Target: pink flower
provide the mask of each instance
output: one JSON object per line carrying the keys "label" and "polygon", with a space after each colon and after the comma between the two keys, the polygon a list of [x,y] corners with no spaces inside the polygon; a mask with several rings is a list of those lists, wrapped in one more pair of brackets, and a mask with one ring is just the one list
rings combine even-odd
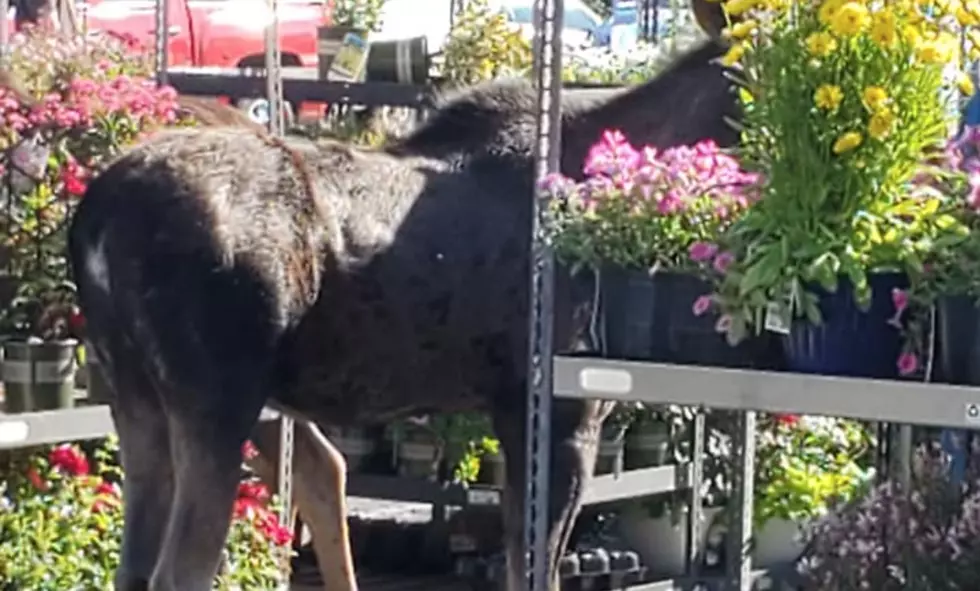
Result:
{"label": "pink flower", "polygon": [[914,353],[906,352],[899,356],[897,363],[899,374],[903,376],[908,375],[916,371],[919,364],[917,356]]}
{"label": "pink flower", "polygon": [[700,241],[692,244],[689,248],[689,255],[692,260],[696,262],[704,262],[713,258],[717,252],[718,248],[716,244]]}
{"label": "pink flower", "polygon": [[726,274],[731,266],[735,261],[735,257],[733,253],[729,251],[724,251],[717,254],[713,262],[713,267],[715,271],[721,274]]}
{"label": "pink flower", "polygon": [[731,327],[732,323],[732,319],[730,315],[724,314],[718,318],[715,327],[716,332],[721,333],[726,333]]}
{"label": "pink flower", "polygon": [[908,305],[908,293],[904,290],[897,288],[893,288],[891,293],[892,301],[896,311],[896,316],[901,315]]}
{"label": "pink flower", "polygon": [[710,295],[702,295],[696,299],[692,307],[692,311],[695,316],[701,316],[707,312],[710,308],[712,303],[712,299]]}

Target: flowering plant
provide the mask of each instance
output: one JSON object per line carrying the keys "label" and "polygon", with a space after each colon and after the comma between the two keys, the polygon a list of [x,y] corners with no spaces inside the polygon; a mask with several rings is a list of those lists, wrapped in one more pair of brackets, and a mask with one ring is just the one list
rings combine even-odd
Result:
{"label": "flowering plant", "polygon": [[733,43],[723,62],[738,69],[739,99],[743,113],[740,127],[746,165],[764,174],[763,198],[728,231],[724,243],[737,254],[732,270],[722,278],[714,299],[731,319],[726,328],[730,341],[740,340],[750,328],[760,329],[769,314],[786,326],[794,316],[819,324],[822,320],[813,284],[835,292],[840,277],[848,278],[859,306],[871,303],[868,273],[888,270],[921,274],[923,257],[942,228],[935,214],[939,202],[907,189],[927,151],[941,145],[955,120],[944,95],[955,80],[965,93],[973,90],[966,75],[948,76],[959,58],[958,35],[978,22],[972,3],[899,0],[893,2],[830,0],[791,4],[782,0],[728,0],[724,5],[727,16],[742,19],[725,30]]}
{"label": "flowering plant", "polygon": [[[5,470],[6,479],[0,482],[0,588],[39,591],[60,591],[68,589],[110,589],[118,564],[123,521],[119,485],[123,473],[113,460],[116,450],[115,440],[111,440],[89,456],[76,445],[66,444],[51,448],[46,454],[34,453]],[[265,487],[250,477],[240,484],[232,526],[226,547],[226,562],[218,580],[218,589],[274,589],[279,582],[278,547],[290,544],[291,532],[279,526]]]}
{"label": "flowering plant", "polygon": [[660,268],[691,270],[698,268],[694,262],[714,258],[720,267],[731,262],[725,257],[717,257],[713,244],[717,237],[752,200],[756,175],[743,171],[735,160],[722,152],[713,141],[704,141],[692,146],[679,146],[660,151],[652,147],[634,148],[618,130],[607,130],[589,152],[583,169],[588,178],[579,184],[558,175],[545,178],[546,188],[554,197],[554,240],[557,255],[570,263],[597,266],[603,262],[639,269]]}
{"label": "flowering plant", "polygon": [[764,418],[757,433],[754,511],[755,527],[759,528],[770,519],[782,519],[802,523],[823,516],[832,503],[851,499],[869,483],[874,471],[870,467],[873,438],[866,427],[857,422],[843,419],[788,415],[777,415]]}
{"label": "flowering plant", "polygon": [[128,43],[111,37],[94,37],[84,40],[32,34],[16,36],[7,62],[32,97],[22,97],[0,88],[0,197],[5,204],[0,215],[0,234],[3,249],[0,257],[6,279],[13,284],[14,296],[9,306],[3,306],[4,333],[54,339],[77,332],[77,310],[74,306],[74,289],[69,280],[65,243],[67,224],[89,177],[128,144],[154,129],[177,122],[176,94],[170,87],[158,88],[148,76],[151,71],[144,56],[130,52]]}
{"label": "flowering plant", "polygon": [[833,511],[803,533],[808,547],[798,566],[806,591],[856,591],[860,590],[893,591],[912,589],[927,591],[965,591],[975,589],[980,576],[980,476],[975,459],[980,456],[975,451],[963,486],[950,478],[947,459],[938,449],[927,448],[918,450],[910,489],[889,481],[876,487],[865,496]]}

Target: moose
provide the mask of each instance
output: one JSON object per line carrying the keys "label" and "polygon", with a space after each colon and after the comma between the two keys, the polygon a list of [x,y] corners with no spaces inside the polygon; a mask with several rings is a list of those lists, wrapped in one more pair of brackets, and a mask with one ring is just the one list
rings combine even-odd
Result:
{"label": "moose", "polygon": [[[96,350],[115,395],[112,407],[124,471],[124,528],[121,564],[115,578],[118,591],[205,591],[211,589],[227,533],[244,441],[250,436],[266,459],[277,454],[276,425],[257,424],[261,409],[268,405],[296,418],[295,495],[301,514],[311,529],[325,587],[331,591],[357,591],[346,521],[344,458],[316,425],[352,425],[426,413],[482,410],[490,413],[507,462],[503,514],[508,590],[524,591],[523,509],[526,367],[529,297],[530,189],[534,180],[535,93],[526,82],[496,81],[468,89],[449,99],[416,131],[379,149],[362,149],[331,141],[277,140],[244,126],[219,125],[162,132],[122,155],[91,182],[69,227],[69,253],[90,345]],[[728,80],[717,59],[725,49],[719,34],[724,22],[718,4],[693,0],[694,14],[711,39],[685,54],[652,81],[603,101],[564,100],[562,171],[578,178],[588,149],[604,129],[621,128],[632,142],[663,147],[711,138],[728,146],[738,137],[724,119],[738,115]],[[554,404],[548,557],[553,589],[558,589],[557,567],[593,471],[601,423],[613,407],[609,402],[559,400]],[[558,352],[585,348],[591,289],[583,290],[564,268],[555,285],[555,345]]]}

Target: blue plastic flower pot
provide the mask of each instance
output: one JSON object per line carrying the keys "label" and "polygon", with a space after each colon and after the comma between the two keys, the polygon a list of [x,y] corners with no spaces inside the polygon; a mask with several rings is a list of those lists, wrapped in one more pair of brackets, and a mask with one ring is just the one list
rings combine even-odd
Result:
{"label": "blue plastic flower pot", "polygon": [[845,277],[839,278],[837,291],[831,294],[816,284],[807,288],[819,296],[819,307],[824,321],[819,325],[812,325],[804,319],[794,319],[790,334],[783,337],[788,371],[803,373],[872,378],[898,378],[897,362],[902,344],[900,330],[888,321],[896,315],[891,293],[894,288],[905,289],[908,285],[907,276],[899,273],[878,273],[868,277],[872,292],[870,308],[866,311],[861,310],[854,299],[852,283]]}

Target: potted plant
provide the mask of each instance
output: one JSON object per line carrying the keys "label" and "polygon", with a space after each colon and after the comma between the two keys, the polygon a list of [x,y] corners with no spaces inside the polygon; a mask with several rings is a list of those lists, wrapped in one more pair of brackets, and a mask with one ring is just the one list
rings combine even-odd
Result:
{"label": "potted plant", "polygon": [[640,404],[625,436],[624,455],[624,464],[626,469],[631,470],[648,467],[660,466],[667,463],[670,449],[670,424],[659,407],[650,407]]}
{"label": "potted plant", "polygon": [[4,62],[14,78],[20,80],[31,95],[45,98],[35,101],[0,89],[2,108],[0,128],[0,237],[1,245],[0,334],[4,334],[5,404],[8,412],[66,407],[74,404],[74,375],[77,369],[76,353],[85,322],[77,309],[66,256],[67,225],[90,176],[140,135],[177,121],[176,93],[169,87],[158,87],[150,77],[153,68],[145,56],[129,51],[123,41],[100,35],[67,39],[38,34],[16,37]]}
{"label": "potted plant", "polygon": [[[466,484],[476,483],[484,471],[484,479],[502,482],[503,461],[498,442],[494,437],[491,419],[484,413],[471,412],[439,415],[432,418],[432,428],[444,446],[443,456],[451,473],[452,480],[459,483]],[[486,471],[482,470],[485,462],[489,464]]]}
{"label": "potted plant", "polygon": [[344,456],[346,461],[349,472],[356,472],[362,469],[363,465],[375,450],[376,440],[370,435],[368,427],[347,427],[331,426],[326,429],[326,436]]}
{"label": "potted plant", "polygon": [[394,426],[393,438],[395,442],[398,465],[398,474],[403,477],[436,480],[439,474],[439,467],[444,454],[444,444],[442,439],[432,427],[430,416],[420,420],[410,419],[402,422]]}
{"label": "potted plant", "polygon": [[327,7],[330,17],[330,25],[317,27],[318,51],[318,67],[320,79],[360,80],[366,70],[369,47],[368,40],[370,32],[379,30],[381,12],[384,0],[331,0]]}
{"label": "potted plant", "polygon": [[[936,155],[915,180],[913,188],[939,204],[933,218],[943,221],[940,232],[923,261],[923,273],[913,276],[908,290],[895,293],[896,319],[901,319],[905,338],[905,345],[899,365],[903,369],[918,369],[925,365],[919,361],[933,349],[933,374],[927,378],[939,382],[966,385],[980,384],[980,369],[974,361],[980,350],[980,313],[976,303],[980,296],[980,176],[980,129],[967,127],[960,136],[951,140],[943,153]],[[934,310],[935,343],[930,342],[928,328],[933,322],[931,311]]]}
{"label": "potted plant", "polygon": [[523,75],[531,70],[532,52],[530,43],[511,25],[503,11],[494,9],[487,0],[472,0],[467,2],[455,19],[442,52],[442,62],[440,66],[440,76],[451,86],[467,86],[498,77]]}
{"label": "potted plant", "polygon": [[[665,576],[683,575],[688,541],[686,520],[690,514],[689,491],[683,490],[626,503],[623,508],[620,523],[620,531],[626,543],[635,549],[654,574]],[[703,481],[694,485],[701,487],[702,519],[699,539],[695,542],[704,548],[708,539],[709,531],[721,515],[731,491],[731,439],[728,434],[733,425],[729,413],[709,413],[705,418],[705,454],[703,468]],[[691,448],[693,424],[697,409],[667,404],[657,410],[657,418],[667,426],[668,440],[668,462],[682,467],[692,462]],[[649,410],[638,406],[639,421]]]}
{"label": "potted plant", "polygon": [[651,147],[633,148],[617,130],[608,130],[591,149],[585,164],[586,181],[577,184],[556,175],[545,179],[545,188],[554,197],[552,226],[557,257],[572,267],[591,267],[600,275],[600,296],[607,352],[611,357],[668,362],[742,366],[753,365],[758,356],[750,341],[737,348],[729,347],[716,331],[717,316],[710,309],[710,284],[703,279],[702,263],[709,261],[723,271],[732,262],[730,253],[718,253],[715,244],[720,234],[744,212],[753,199],[757,176],[746,172],[711,141],[659,151]]}
{"label": "potted plant", "polygon": [[763,417],[757,436],[754,507],[753,563],[761,569],[791,564],[803,553],[802,530],[813,521],[820,518],[836,503],[848,501],[864,490],[873,476],[872,438],[867,427],[850,420],[789,415]]}
{"label": "potted plant", "polygon": [[743,19],[726,31],[734,42],[725,61],[738,71],[743,163],[763,174],[762,198],[725,231],[722,248],[735,256],[727,272],[720,277],[713,300],[724,313],[720,325],[732,343],[762,330],[782,333],[789,370],[805,372],[870,377],[894,377],[902,338],[894,321],[893,290],[906,289],[911,275],[922,273],[922,263],[938,231],[935,214],[937,203],[908,189],[927,150],[942,144],[954,121],[946,100],[944,71],[957,59],[959,31],[942,8],[926,9],[914,3],[870,4],[832,0],[807,4],[735,2],[724,4],[729,17]]}
{"label": "potted plant", "polygon": [[805,531],[806,553],[797,565],[802,589],[818,591],[857,591],[865,589],[896,591],[911,589],[962,590],[975,589],[980,576],[978,537],[980,533],[980,491],[977,487],[979,473],[975,460],[969,468],[967,477],[961,481],[950,477],[948,458],[938,449],[928,446],[918,451],[909,488],[891,480],[878,485],[851,502],[837,507]]}

